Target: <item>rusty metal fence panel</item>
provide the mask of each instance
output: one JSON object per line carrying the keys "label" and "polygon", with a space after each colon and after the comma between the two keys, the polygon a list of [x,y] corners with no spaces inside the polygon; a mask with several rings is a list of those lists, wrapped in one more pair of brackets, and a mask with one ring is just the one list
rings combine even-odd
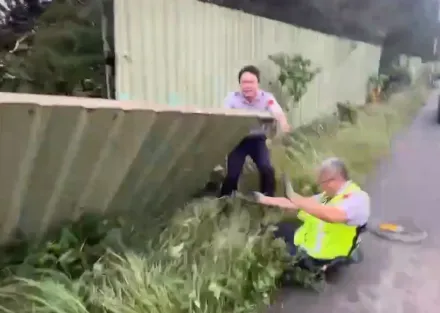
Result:
{"label": "rusty metal fence panel", "polygon": [[177,109],[153,106],[145,102],[123,101],[51,96],[0,93],[0,217],[3,241],[17,227],[27,233],[41,233],[58,221],[77,218],[84,212],[102,212],[168,209],[180,205],[194,192],[201,187],[213,167],[224,160],[226,153],[253,127],[259,123],[259,117],[268,118],[265,114],[257,115],[235,110],[209,109],[204,110],[187,108]]}

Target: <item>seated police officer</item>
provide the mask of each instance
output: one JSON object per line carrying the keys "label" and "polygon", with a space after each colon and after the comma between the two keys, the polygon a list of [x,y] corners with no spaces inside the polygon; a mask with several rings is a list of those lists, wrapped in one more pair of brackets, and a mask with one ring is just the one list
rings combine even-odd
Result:
{"label": "seated police officer", "polygon": [[291,223],[279,223],[275,236],[284,239],[291,255],[295,255],[300,249],[312,260],[314,265],[325,265],[337,258],[349,256],[358,238],[360,230],[367,223],[370,213],[370,199],[367,193],[356,184],[350,180],[345,164],[337,158],[331,158],[324,161],[319,170],[318,183],[323,192],[312,197],[304,197],[297,194],[289,195],[289,198],[268,197],[259,193],[255,193],[256,200],[262,204],[279,207],[287,211],[298,213],[298,218],[304,222],[296,231]]}

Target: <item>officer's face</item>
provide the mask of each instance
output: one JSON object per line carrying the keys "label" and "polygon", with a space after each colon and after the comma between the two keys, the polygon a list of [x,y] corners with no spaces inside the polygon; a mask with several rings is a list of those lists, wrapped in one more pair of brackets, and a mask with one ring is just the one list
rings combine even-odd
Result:
{"label": "officer's face", "polygon": [[244,72],[241,77],[240,80],[240,87],[241,91],[246,98],[252,99],[256,97],[259,87],[258,78],[253,74],[249,72]]}
{"label": "officer's face", "polygon": [[340,179],[339,175],[335,174],[334,172],[326,171],[324,170],[319,173],[317,182],[323,192],[324,192],[328,195],[332,196],[336,194],[340,187]]}

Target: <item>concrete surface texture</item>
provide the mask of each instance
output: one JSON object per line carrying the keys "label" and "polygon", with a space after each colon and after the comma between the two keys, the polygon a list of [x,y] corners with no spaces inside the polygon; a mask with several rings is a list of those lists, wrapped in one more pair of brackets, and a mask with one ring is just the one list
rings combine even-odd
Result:
{"label": "concrete surface texture", "polygon": [[346,313],[437,313],[440,309],[440,190],[440,126],[435,123],[438,92],[433,92],[409,129],[400,135],[393,144],[391,157],[380,165],[377,171],[371,178],[367,188],[372,198],[373,220],[396,221],[411,221],[428,232],[428,238],[419,245],[406,245],[387,241],[377,238],[370,234],[365,235],[362,243],[365,259],[361,264],[353,265],[340,275],[339,279],[320,294],[299,289],[282,291],[275,305],[269,309],[270,313],[288,312],[327,313],[335,312]]}

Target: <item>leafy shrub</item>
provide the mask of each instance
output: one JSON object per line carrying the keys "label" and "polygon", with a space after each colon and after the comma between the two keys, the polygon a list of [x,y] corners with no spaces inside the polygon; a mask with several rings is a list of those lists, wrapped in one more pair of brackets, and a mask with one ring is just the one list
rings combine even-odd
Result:
{"label": "leafy shrub", "polygon": [[346,103],[337,103],[337,107],[339,119],[342,122],[348,122],[351,124],[356,124],[358,119],[358,109],[348,102],[344,102]]}
{"label": "leafy shrub", "polygon": [[[0,311],[6,312],[43,313],[51,312],[64,313],[111,313],[160,312],[191,313],[195,312],[232,313],[255,313],[267,306],[276,287],[277,278],[291,260],[286,254],[284,242],[272,238],[273,225],[287,216],[282,216],[280,211],[245,202],[239,199],[199,199],[188,204],[174,216],[168,227],[153,238],[138,237],[122,238],[123,228],[132,225],[127,217],[123,224],[118,220],[86,217],[80,222],[67,225],[61,230],[50,235],[49,240],[23,244],[14,258],[2,258],[3,267],[18,277],[2,281],[0,288]],[[339,127],[330,132],[320,131],[314,125],[314,130],[297,132],[291,137],[288,145],[271,145],[273,159],[278,173],[286,173],[292,177],[296,191],[306,194],[312,194],[317,192],[314,176],[315,165],[325,157],[337,155],[346,160],[355,180],[362,183],[364,177],[373,167],[377,159],[387,153],[392,135],[404,125],[422,104],[425,93],[418,89],[394,95],[387,106],[368,106],[358,111],[358,123],[348,125],[338,123]],[[10,251],[3,251],[3,256],[10,256]],[[54,243],[59,249],[53,249]]]}
{"label": "leafy shrub", "polygon": [[384,100],[384,87],[388,86],[389,77],[387,75],[381,74],[374,74],[369,77],[367,85],[368,94],[367,95],[367,103],[373,102],[377,102],[379,100]]}
{"label": "leafy shrub", "polygon": [[391,68],[387,74],[389,78],[384,82],[383,86],[383,90],[387,95],[391,94],[411,85],[412,81],[411,73],[410,73],[409,69],[403,66],[398,66],[396,65]]}
{"label": "leafy shrub", "polygon": [[271,146],[272,155],[277,172],[286,172],[292,179],[296,190],[305,194],[311,194],[317,191],[317,187],[314,181],[316,166],[324,159],[328,157],[337,156],[346,161],[354,180],[363,183],[366,175],[372,170],[379,159],[387,155],[394,134],[406,124],[423,104],[426,94],[426,89],[412,89],[393,95],[386,106],[372,105],[357,109],[357,124],[348,124],[334,121],[340,125],[337,131],[328,133],[324,132],[320,133],[304,130],[293,135],[290,139],[291,143],[287,145],[275,145]]}
{"label": "leafy shrub", "polygon": [[9,245],[2,248],[1,253],[3,257],[0,261],[1,272],[3,279],[12,275],[17,275],[23,277],[31,277],[38,269],[51,270],[56,270],[73,279],[80,277],[85,271],[90,270],[93,266],[104,254],[108,246],[107,240],[112,233],[118,230],[121,226],[118,219],[108,219],[92,214],[87,214],[74,223],[70,223],[50,232],[45,238],[30,240],[23,237],[14,241]]}
{"label": "leafy shrub", "polygon": [[[49,266],[57,271],[45,271],[35,280],[20,278],[0,289],[0,297],[17,299],[6,308],[15,312],[145,312],[153,311],[170,312],[255,312],[268,304],[275,289],[275,282],[289,259],[285,255],[285,244],[278,240],[273,240],[272,225],[281,218],[280,213],[237,199],[202,199],[189,204],[176,215],[168,228],[161,233],[155,240],[146,241],[141,252],[139,245],[135,250],[127,246],[124,253],[117,254],[113,252],[103,253],[98,260],[93,260],[79,278],[73,276],[67,271]],[[76,251],[82,245],[77,241]],[[43,246],[43,253],[47,253]]]}
{"label": "leafy shrub", "polygon": [[384,85],[387,81],[389,79],[388,75],[380,74],[374,74],[370,76],[368,80],[368,84],[370,85],[370,89],[376,88],[381,89],[382,89]]}
{"label": "leafy shrub", "polygon": [[[297,55],[291,56],[284,53],[277,53],[279,54],[270,55],[269,59],[276,64],[279,68],[278,81],[281,86],[281,90],[288,95],[294,103],[292,104],[296,105],[306,92],[309,84],[320,71],[320,69],[313,67],[311,61],[302,57],[301,55]],[[284,103],[280,102],[284,110],[289,111],[291,107],[290,107],[289,103]],[[278,99],[285,98],[279,95],[276,95]]]}

